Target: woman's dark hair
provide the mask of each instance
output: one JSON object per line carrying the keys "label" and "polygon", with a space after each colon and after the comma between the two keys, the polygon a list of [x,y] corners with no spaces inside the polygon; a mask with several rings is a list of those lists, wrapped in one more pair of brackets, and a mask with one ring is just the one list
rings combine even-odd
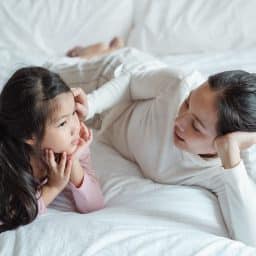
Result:
{"label": "woman's dark hair", "polygon": [[213,75],[208,78],[208,82],[211,89],[217,92],[217,104],[218,114],[217,131],[218,135],[223,135],[230,132],[239,131],[256,131],[256,74],[254,74],[239,70],[232,71],[227,71]]}
{"label": "woman's dark hair", "polygon": [[[0,95],[0,221],[4,222],[0,227],[0,232],[13,229],[21,225],[27,224],[33,221],[36,217],[38,213],[38,209],[37,202],[40,189],[40,181],[33,176],[33,171],[30,162],[30,155],[38,147],[44,136],[45,126],[46,122],[54,109],[54,104],[49,104],[50,100],[62,93],[68,92],[71,90],[58,75],[43,68],[39,67],[26,67],[16,71],[6,83]],[[34,148],[24,141],[31,138],[34,136],[39,144]]]}

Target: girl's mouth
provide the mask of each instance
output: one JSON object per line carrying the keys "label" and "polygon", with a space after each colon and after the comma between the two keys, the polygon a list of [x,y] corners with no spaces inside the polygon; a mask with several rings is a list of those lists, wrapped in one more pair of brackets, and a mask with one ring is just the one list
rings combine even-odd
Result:
{"label": "girl's mouth", "polygon": [[79,144],[79,140],[81,139],[78,138],[74,140],[70,143],[73,145],[78,145]]}

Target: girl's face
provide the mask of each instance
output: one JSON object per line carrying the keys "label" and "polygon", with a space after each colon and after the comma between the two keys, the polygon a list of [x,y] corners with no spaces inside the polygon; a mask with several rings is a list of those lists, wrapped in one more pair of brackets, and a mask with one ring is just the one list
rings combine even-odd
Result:
{"label": "girl's face", "polygon": [[80,127],[80,122],[78,118],[77,114],[75,110],[75,103],[73,95],[70,91],[66,93],[62,93],[54,98],[54,113],[51,119],[49,119],[46,125],[45,132],[42,142],[42,149],[52,149],[55,153],[59,153],[66,152],[67,154],[71,154],[76,150],[79,139]]}
{"label": "girl's face", "polygon": [[179,110],[178,115],[175,120],[174,131],[174,142],[177,147],[183,150],[196,154],[205,155],[209,155],[216,154],[216,151],[214,147],[214,140],[217,135],[216,129],[217,119],[217,109],[215,101],[216,93],[211,90],[207,82],[196,89],[192,91],[182,104]]}

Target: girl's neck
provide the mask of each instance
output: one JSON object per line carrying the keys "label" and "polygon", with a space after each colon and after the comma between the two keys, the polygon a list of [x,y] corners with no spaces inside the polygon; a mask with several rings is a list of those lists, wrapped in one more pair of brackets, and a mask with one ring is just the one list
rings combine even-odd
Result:
{"label": "girl's neck", "polygon": [[40,180],[44,180],[42,179],[46,178],[47,174],[47,170],[45,164],[42,162],[43,161],[34,155],[33,154],[30,158],[30,162],[33,172],[33,176],[39,179]]}

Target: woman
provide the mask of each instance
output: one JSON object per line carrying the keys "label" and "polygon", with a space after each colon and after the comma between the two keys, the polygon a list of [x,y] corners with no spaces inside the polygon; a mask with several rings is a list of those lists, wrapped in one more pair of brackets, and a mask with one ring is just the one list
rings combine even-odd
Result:
{"label": "woman", "polygon": [[[256,194],[256,178],[255,155],[251,146],[256,143],[256,75],[241,71],[228,71],[211,76],[206,80],[197,72],[184,76],[171,71],[158,61],[151,57],[132,49],[123,49],[114,54],[109,55],[90,63],[85,63],[79,67],[79,72],[83,71],[83,77],[87,77],[84,86],[86,91],[86,83],[90,83],[89,78],[85,75],[92,66],[99,77],[107,77],[110,81],[104,84],[96,84],[95,88],[100,87],[87,95],[87,100],[81,91],[77,90],[77,103],[88,104],[87,119],[115,105],[112,111],[104,117],[102,140],[111,145],[125,157],[137,163],[145,177],[161,183],[185,185],[197,185],[208,189],[215,193],[218,198],[225,222],[232,238],[246,243],[252,246],[256,246],[256,202],[254,198]],[[248,152],[241,152],[246,148]]]}

